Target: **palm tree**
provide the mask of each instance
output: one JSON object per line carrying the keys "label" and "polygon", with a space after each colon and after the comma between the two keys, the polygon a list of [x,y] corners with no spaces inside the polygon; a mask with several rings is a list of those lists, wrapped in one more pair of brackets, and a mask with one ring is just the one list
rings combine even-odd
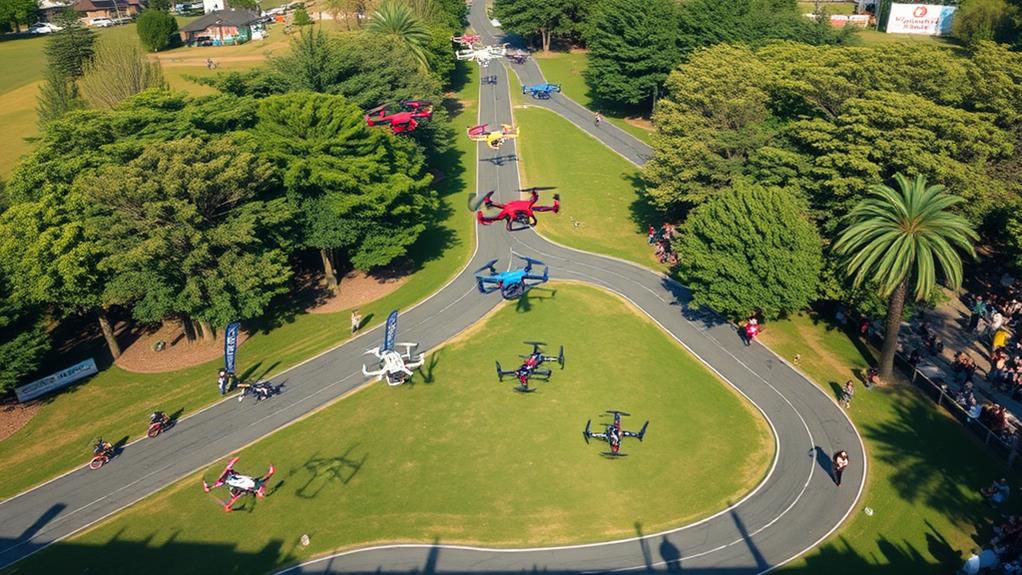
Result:
{"label": "palm tree", "polygon": [[398,0],[385,0],[372,14],[366,27],[369,32],[394,37],[408,48],[419,62],[423,69],[428,70],[429,66],[425,49],[431,39],[430,32],[415,12],[414,8],[405,3]]}
{"label": "palm tree", "polygon": [[901,319],[909,284],[914,276],[914,296],[917,301],[927,298],[936,283],[936,269],[938,265],[949,285],[956,289],[962,283],[962,261],[957,250],[961,250],[975,258],[973,243],[979,238],[969,222],[948,209],[961,202],[962,198],[945,193],[942,185],[927,186],[925,178],[920,175],[912,181],[900,174],[895,174],[899,190],[881,184],[870,187],[870,196],[855,206],[847,216],[848,225],[840,234],[834,246],[835,252],[845,257],[846,270],[857,288],[866,282],[878,284],[880,296],[888,298],[885,336],[880,361],[880,378],[891,378]]}

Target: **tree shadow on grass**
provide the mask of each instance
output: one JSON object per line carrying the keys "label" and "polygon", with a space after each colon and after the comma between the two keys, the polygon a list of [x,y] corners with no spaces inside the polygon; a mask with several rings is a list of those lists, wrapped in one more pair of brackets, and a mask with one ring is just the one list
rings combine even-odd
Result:
{"label": "tree shadow on grass", "polygon": [[647,233],[649,225],[659,228],[667,220],[671,218],[673,214],[664,214],[653,205],[648,194],[646,182],[642,176],[641,170],[623,175],[623,179],[636,190],[636,198],[629,206],[630,218],[636,233]]}

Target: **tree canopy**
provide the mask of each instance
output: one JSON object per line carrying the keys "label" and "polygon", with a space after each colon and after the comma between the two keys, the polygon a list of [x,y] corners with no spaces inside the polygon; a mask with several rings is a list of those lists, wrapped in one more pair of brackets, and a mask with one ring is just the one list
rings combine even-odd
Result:
{"label": "tree canopy", "polygon": [[578,31],[586,8],[586,2],[582,0],[495,0],[493,7],[495,17],[499,19],[503,28],[531,40],[537,40],[544,51],[549,51],[553,37],[559,36],[563,37]]}
{"label": "tree canopy", "polygon": [[814,224],[807,219],[802,202],[788,192],[739,183],[696,208],[690,215],[681,230],[680,249],[683,279],[692,288],[694,305],[708,307],[737,319],[759,311],[768,319],[806,307],[816,297],[822,263],[822,244]]}

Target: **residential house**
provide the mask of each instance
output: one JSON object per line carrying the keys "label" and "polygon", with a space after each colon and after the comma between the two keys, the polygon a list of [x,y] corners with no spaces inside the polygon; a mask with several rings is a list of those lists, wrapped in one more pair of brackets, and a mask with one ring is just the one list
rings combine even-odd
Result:
{"label": "residential house", "polygon": [[230,9],[213,11],[191,22],[180,29],[180,35],[183,42],[187,45],[214,46],[239,44],[252,40],[254,32],[257,36],[263,31],[262,17],[258,12],[240,9]]}
{"label": "residential house", "polygon": [[142,11],[143,6],[139,0],[78,0],[74,3],[73,7],[81,19],[88,21],[92,19],[101,17],[113,19],[128,17],[129,18],[134,17]]}

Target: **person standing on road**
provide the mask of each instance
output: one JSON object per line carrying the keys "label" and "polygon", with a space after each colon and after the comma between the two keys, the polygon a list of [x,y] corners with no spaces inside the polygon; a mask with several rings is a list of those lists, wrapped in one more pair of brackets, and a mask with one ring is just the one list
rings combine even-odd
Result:
{"label": "person standing on road", "polygon": [[834,454],[833,459],[833,477],[836,485],[840,487],[843,473],[849,462],[849,458],[847,452],[842,449]]}
{"label": "person standing on road", "polygon": [[597,112],[594,117],[594,123],[596,127],[600,127],[600,126],[603,121],[603,117],[601,113]]}
{"label": "person standing on road", "polygon": [[351,314],[351,331],[353,334],[357,332],[361,325],[362,321],[362,316],[358,309],[354,309]]}

